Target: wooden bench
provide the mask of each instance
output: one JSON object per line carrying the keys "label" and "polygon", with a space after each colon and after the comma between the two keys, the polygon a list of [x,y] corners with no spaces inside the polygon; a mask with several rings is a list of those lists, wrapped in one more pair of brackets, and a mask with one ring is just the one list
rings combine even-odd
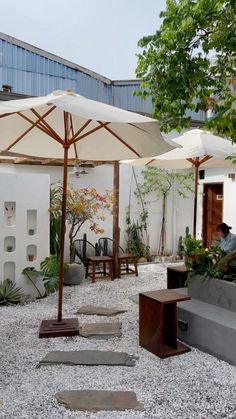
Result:
{"label": "wooden bench", "polygon": [[189,296],[168,290],[158,290],[139,294],[139,341],[141,346],[161,358],[177,355],[190,351],[190,348],[183,344],[177,341],[177,308],[176,303],[182,301],[191,300]]}
{"label": "wooden bench", "polygon": [[[112,281],[114,278],[114,267],[113,260],[111,257],[105,256],[93,256],[87,258],[86,274],[86,278],[89,277],[92,279],[92,283],[94,283],[96,278],[103,278],[108,276]],[[100,268],[102,264],[102,269],[100,269]],[[99,270],[97,270],[97,267],[99,267]],[[108,266],[108,270],[107,272],[107,268]],[[91,267],[91,272],[90,270]]]}
{"label": "wooden bench", "polygon": [[[119,278],[121,275],[134,274],[136,275],[134,276],[138,276],[138,269],[137,267],[138,257],[131,254],[125,253],[121,253],[118,255],[119,273]],[[130,263],[133,263],[134,265],[134,269],[130,268]],[[123,264],[123,268],[122,266]]]}
{"label": "wooden bench", "polygon": [[189,270],[186,269],[185,265],[180,265],[182,266],[168,266],[167,269],[167,289],[172,289],[181,288],[185,287],[185,286],[187,279]]}

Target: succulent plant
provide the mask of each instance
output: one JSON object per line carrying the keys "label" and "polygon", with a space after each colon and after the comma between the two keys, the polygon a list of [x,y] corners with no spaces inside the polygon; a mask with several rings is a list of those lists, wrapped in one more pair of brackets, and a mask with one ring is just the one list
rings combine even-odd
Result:
{"label": "succulent plant", "polygon": [[25,298],[25,295],[23,289],[19,287],[17,287],[15,283],[9,279],[5,279],[4,281],[0,283],[0,305],[12,305],[24,302]]}

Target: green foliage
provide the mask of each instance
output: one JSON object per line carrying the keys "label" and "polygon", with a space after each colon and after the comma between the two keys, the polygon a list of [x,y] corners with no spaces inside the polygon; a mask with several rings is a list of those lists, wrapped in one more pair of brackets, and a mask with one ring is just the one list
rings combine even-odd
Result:
{"label": "green foliage", "polygon": [[45,295],[42,294],[37,286],[37,281],[39,277],[40,275],[41,277],[41,272],[39,272],[33,267],[27,267],[23,269],[22,274],[26,276],[30,281],[37,291],[38,293],[39,298],[43,298],[47,295],[43,294]]}
{"label": "green foliage", "polygon": [[138,56],[138,64],[135,75],[142,81],[141,90],[135,93],[144,97],[151,95],[153,100],[153,115],[161,122],[161,129],[166,132],[176,129],[180,130],[184,127],[188,127],[190,123],[190,117],[186,116],[186,110],[195,111],[213,109],[213,117],[206,125],[215,132],[224,136],[229,137],[236,141],[235,77],[236,69],[236,0],[167,0],[166,10],[160,14],[163,20],[159,30],[155,34],[143,37],[139,42],[142,51]]}
{"label": "green foliage", "polygon": [[[44,261],[41,262],[40,266],[41,272],[43,276],[43,280],[44,284],[47,294],[49,294],[57,290],[58,290],[59,284],[59,273],[60,269],[59,258],[55,256],[45,257]],[[64,264],[64,272],[68,270],[69,266],[68,264]]]}
{"label": "green foliage", "polygon": [[224,252],[217,246],[213,246],[209,249],[205,249],[201,244],[199,240],[194,239],[189,236],[186,241],[188,245],[189,244],[187,256],[188,257],[186,267],[191,270],[192,274],[190,277],[197,274],[201,276],[203,281],[204,281],[210,278],[225,279],[226,277],[220,268],[219,261],[225,256],[225,252]]}
{"label": "green foliage", "polygon": [[[59,257],[60,245],[60,239],[61,217],[61,212],[59,209],[54,211],[50,211],[50,254]],[[61,191],[59,186],[55,185],[51,185],[50,192],[50,201],[51,205],[60,198],[61,194]]]}
{"label": "green foliage", "polygon": [[16,284],[10,280],[9,279],[5,279],[4,281],[0,283],[0,305],[13,305],[17,304],[22,303],[25,301],[25,295],[22,289],[22,288],[16,286]]}
{"label": "green foliage", "polygon": [[[39,298],[42,298],[55,291],[58,290],[59,282],[59,258],[56,256],[52,256],[44,258],[40,265],[40,272],[33,267],[28,267],[23,270],[22,274],[26,275],[29,280],[30,280],[37,290],[39,294]],[[39,277],[42,277],[45,289],[45,293],[46,294],[42,295],[37,287],[36,282]],[[68,270],[69,266],[68,264],[64,264],[64,272]]]}
{"label": "green foliage", "polygon": [[144,243],[143,234],[144,231],[147,227],[146,223],[148,214],[145,210],[140,216],[140,221],[135,222],[131,222],[130,216],[128,212],[126,218],[127,227],[126,231],[127,235],[127,252],[132,254],[138,257],[138,258],[142,258],[143,257],[148,259],[149,261],[150,255],[150,250],[149,246]]}
{"label": "green foliage", "polygon": [[205,249],[203,249],[202,240],[199,240],[194,238],[190,235],[188,235],[183,239],[182,244],[182,250],[184,255],[187,256],[193,256],[196,254],[197,250],[198,252],[202,250],[202,248],[205,252]]}
{"label": "green foliage", "polygon": [[[162,222],[161,227],[159,247],[159,251],[162,255],[164,254],[166,239],[165,235],[166,227],[166,212],[167,198],[173,187],[178,195],[184,198],[188,197],[187,196],[187,192],[193,192],[193,177],[191,173],[169,171],[164,169],[160,169],[153,167],[148,167],[142,171],[143,178],[143,182],[137,185],[137,190],[136,195],[138,198],[142,196],[147,199],[149,197],[162,198]],[[146,200],[145,204],[148,202]]]}
{"label": "green foliage", "polygon": [[179,196],[184,198],[188,197],[187,192],[193,193],[193,177],[192,173],[188,173],[181,171],[176,172],[158,168],[152,167],[147,167],[142,171],[143,179],[142,184],[139,184],[140,191],[142,195],[147,196],[153,194],[158,198],[163,196],[168,196],[172,189],[174,187]]}

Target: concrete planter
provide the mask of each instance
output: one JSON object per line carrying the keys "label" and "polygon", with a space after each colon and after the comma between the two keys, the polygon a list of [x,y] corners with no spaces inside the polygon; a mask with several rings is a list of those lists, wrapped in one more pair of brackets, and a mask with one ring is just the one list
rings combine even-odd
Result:
{"label": "concrete planter", "polygon": [[194,276],[188,286],[188,289],[183,289],[183,291],[189,294],[192,299],[183,303],[178,303],[178,335],[179,339],[186,343],[196,347],[236,366],[236,357],[235,353],[236,341],[236,284],[229,282],[212,278],[204,282],[202,281],[200,276]]}
{"label": "concrete planter", "polygon": [[65,272],[64,277],[64,285],[78,285],[82,283],[85,278],[85,268],[83,264],[81,263],[79,264],[75,263],[74,263],[69,265],[69,269]]}
{"label": "concrete planter", "polygon": [[200,275],[197,275],[192,278],[188,285],[188,294],[193,298],[207,303],[212,304],[231,311],[236,312],[236,284],[234,283],[212,278],[203,282]]}

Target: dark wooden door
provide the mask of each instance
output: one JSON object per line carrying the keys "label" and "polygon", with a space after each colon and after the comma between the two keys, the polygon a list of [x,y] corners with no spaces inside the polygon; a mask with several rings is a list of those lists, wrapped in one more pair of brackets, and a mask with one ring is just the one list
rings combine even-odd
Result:
{"label": "dark wooden door", "polygon": [[205,184],[203,194],[203,235],[204,245],[209,247],[214,240],[218,237],[217,229],[217,225],[222,222],[223,214],[223,184],[219,183],[215,183],[211,184]]}

